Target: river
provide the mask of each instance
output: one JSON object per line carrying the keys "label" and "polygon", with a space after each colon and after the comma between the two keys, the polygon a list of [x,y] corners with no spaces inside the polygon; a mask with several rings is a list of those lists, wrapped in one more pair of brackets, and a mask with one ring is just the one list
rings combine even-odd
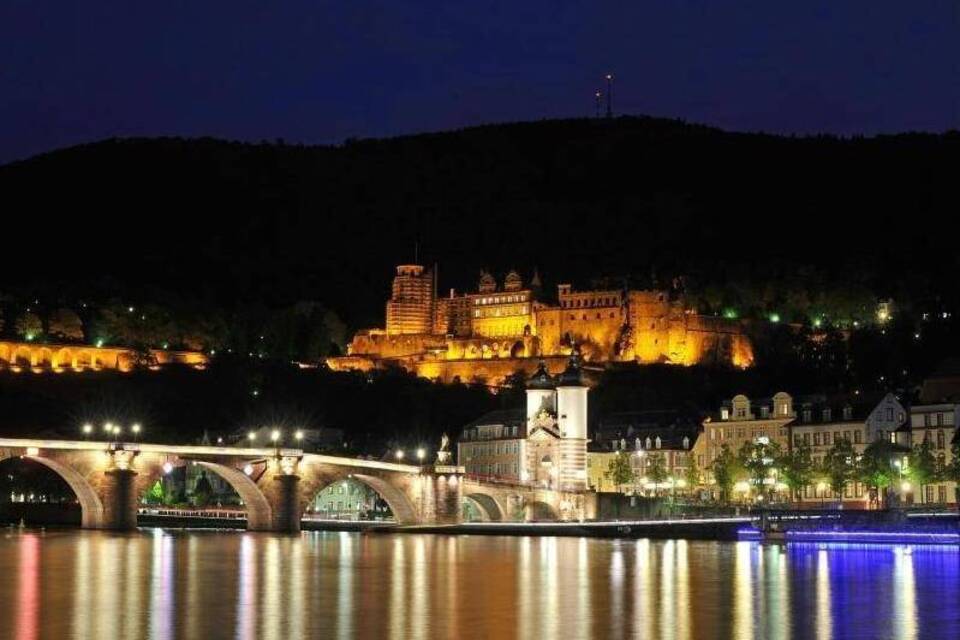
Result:
{"label": "river", "polygon": [[72,530],[0,529],[0,638],[156,639],[191,638],[513,638],[536,639],[569,638],[761,639],[776,638],[955,639],[960,637],[960,549],[943,547],[764,545],[753,543],[402,534],[304,533],[294,536],[232,532],[146,529],[126,534]]}

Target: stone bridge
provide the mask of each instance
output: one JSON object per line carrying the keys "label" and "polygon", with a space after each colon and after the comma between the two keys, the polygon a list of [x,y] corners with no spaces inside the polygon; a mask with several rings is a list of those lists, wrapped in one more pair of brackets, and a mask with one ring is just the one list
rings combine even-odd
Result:
{"label": "stone bridge", "polygon": [[320,490],[339,480],[351,478],[369,486],[386,501],[400,524],[443,524],[460,522],[462,507],[462,467],[443,465],[418,466],[304,453],[299,449],[161,445],[155,444],[19,439],[0,439],[0,461],[15,457],[26,458],[46,466],[65,480],[75,493],[81,508],[83,528],[122,529],[136,528],[138,501],[156,481],[175,467],[190,464],[199,465],[225,480],[239,495],[246,509],[248,530],[296,532],[308,504]]}
{"label": "stone bridge", "polygon": [[472,504],[483,521],[504,522],[557,521],[580,521],[596,519],[597,514],[596,494],[591,492],[557,490],[540,487],[530,484],[513,484],[490,481],[467,475],[461,481],[462,499]]}

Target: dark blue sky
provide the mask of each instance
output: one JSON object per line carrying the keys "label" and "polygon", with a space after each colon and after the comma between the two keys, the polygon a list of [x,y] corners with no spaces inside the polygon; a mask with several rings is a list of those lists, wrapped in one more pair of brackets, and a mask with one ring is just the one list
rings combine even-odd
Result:
{"label": "dark blue sky", "polygon": [[260,0],[141,1],[5,0],[0,5],[0,163],[63,146],[114,136],[205,135],[248,140],[281,138],[304,143],[338,142],[347,137],[383,136],[493,122],[591,115],[593,90],[606,70],[616,73],[615,107],[618,112],[682,118],[739,130],[859,133],[960,128],[960,19],[956,1],[724,1],[640,0],[618,2],[549,0],[493,1]]}

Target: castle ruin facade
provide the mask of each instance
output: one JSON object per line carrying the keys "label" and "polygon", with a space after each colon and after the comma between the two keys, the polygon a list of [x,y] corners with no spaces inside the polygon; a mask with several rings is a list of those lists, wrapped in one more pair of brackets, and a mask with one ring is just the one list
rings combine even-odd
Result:
{"label": "castle ruin facade", "polygon": [[739,321],[700,315],[686,306],[681,291],[666,290],[598,289],[580,291],[569,284],[559,284],[553,297],[545,292],[536,272],[527,284],[515,270],[508,273],[500,284],[490,272],[481,272],[476,292],[459,294],[452,288],[447,296],[438,296],[435,272],[420,265],[398,265],[390,298],[386,305],[386,327],[362,330],[353,337],[346,356],[330,358],[327,364],[334,370],[367,370],[396,365],[423,377],[449,382],[498,384],[517,371],[533,374],[542,358],[552,373],[561,373],[575,345],[587,364],[600,365],[614,362],[665,363],[681,365],[718,364],[747,367],[753,363],[752,346]]}

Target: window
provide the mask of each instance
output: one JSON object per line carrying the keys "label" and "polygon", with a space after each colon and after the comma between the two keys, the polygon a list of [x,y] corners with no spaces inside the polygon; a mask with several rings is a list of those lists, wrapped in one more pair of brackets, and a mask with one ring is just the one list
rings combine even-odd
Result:
{"label": "window", "polygon": [[822,421],[825,422],[830,422],[832,418],[832,410],[829,408],[825,408],[822,412]]}
{"label": "window", "polygon": [[936,425],[939,426],[943,426],[944,421],[943,420],[944,413],[937,413],[936,416]]}
{"label": "window", "polygon": [[848,420],[852,419],[852,407],[847,406],[843,408],[843,418],[844,420]]}
{"label": "window", "polygon": [[813,436],[813,445],[816,446],[820,446],[821,444],[821,434],[819,433],[814,433]]}
{"label": "window", "polygon": [[805,445],[809,445],[810,443],[809,433],[804,433],[802,436],[804,446]]}
{"label": "window", "polygon": [[850,435],[850,431],[844,431],[844,439],[849,442],[851,439]]}
{"label": "window", "polygon": [[823,444],[829,446],[831,443],[831,433],[826,431],[823,435]]}
{"label": "window", "polygon": [[812,418],[812,413],[810,409],[804,409],[802,413],[802,418],[804,422],[810,422]]}
{"label": "window", "polygon": [[937,449],[945,449],[945,437],[944,432],[941,430],[937,432]]}
{"label": "window", "polygon": [[802,439],[800,434],[795,434],[794,437],[794,442],[795,446],[799,447],[802,443]]}
{"label": "window", "polygon": [[931,426],[931,423],[930,414],[924,414],[923,417],[923,422],[925,427],[927,427]]}
{"label": "window", "polygon": [[862,432],[858,430],[854,432],[854,443],[857,444],[861,444],[862,442]]}

